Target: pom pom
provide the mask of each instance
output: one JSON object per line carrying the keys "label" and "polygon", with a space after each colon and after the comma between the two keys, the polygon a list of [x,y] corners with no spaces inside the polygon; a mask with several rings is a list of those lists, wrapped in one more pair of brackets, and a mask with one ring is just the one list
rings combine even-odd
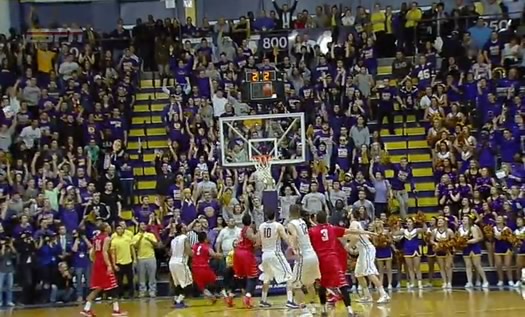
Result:
{"label": "pom pom", "polygon": [[420,226],[421,226],[427,222],[426,216],[422,211],[418,211],[414,219],[415,219],[415,223]]}
{"label": "pom pom", "polygon": [[467,242],[468,242],[467,238],[463,236],[458,235],[455,239],[455,248],[459,250],[462,250],[466,248],[468,244]]}
{"label": "pom pom", "polygon": [[374,245],[378,248],[383,248],[388,247],[391,243],[391,241],[388,235],[382,234],[380,234],[373,239],[374,243]]}
{"label": "pom pom", "polygon": [[396,228],[400,226],[401,224],[401,219],[400,217],[395,215],[391,215],[388,219],[387,221],[388,227],[392,228]]}
{"label": "pom pom", "polygon": [[486,240],[489,241],[489,242],[494,240],[494,230],[492,225],[486,225],[484,226],[483,227],[483,233]]}

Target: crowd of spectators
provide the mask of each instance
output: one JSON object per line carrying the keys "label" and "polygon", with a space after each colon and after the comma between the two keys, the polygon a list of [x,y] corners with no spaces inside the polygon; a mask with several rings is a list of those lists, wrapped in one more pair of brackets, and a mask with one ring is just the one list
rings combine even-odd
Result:
{"label": "crowd of spectators", "polygon": [[[134,296],[134,276],[138,274],[138,297],[157,296],[157,268],[167,259],[166,247],[177,223],[187,224],[191,243],[197,243],[197,233],[205,231],[219,253],[228,254],[239,234],[242,216],[249,212],[256,223],[264,220],[261,187],[251,169],[226,169],[220,165],[217,123],[219,117],[261,113],[265,109],[239,99],[243,71],[254,69],[275,69],[286,73],[286,101],[273,106],[272,113],[306,112],[308,161],[302,165],[274,168],[279,192],[281,221],[286,221],[290,204],[301,201],[306,212],[329,211],[333,225],[348,226],[349,210],[359,209],[364,224],[397,210],[406,218],[410,191],[416,194],[414,173],[407,157],[393,165],[383,140],[382,123],[386,117],[389,135],[395,135],[393,113],[417,115],[418,124],[427,130],[440,212],[449,219],[450,227],[458,227],[461,215],[472,214],[484,225],[492,225],[497,215],[504,215],[508,226],[517,230],[518,217],[523,217],[523,138],[525,129],[520,88],[523,41],[511,27],[502,39],[479,19],[473,20],[474,6],[456,7],[450,16],[465,15],[465,25],[452,18],[442,29],[439,21],[429,24],[433,38],[419,38],[414,30],[423,16],[438,17],[444,15],[443,4],[436,4],[426,14],[415,3],[395,14],[376,5],[371,12],[320,8],[313,19],[306,11],[293,18],[297,3],[290,7],[276,5],[275,13],[257,18],[249,15],[233,25],[221,20],[212,27],[205,24],[197,29],[189,18],[184,25],[150,18],[127,32],[120,20],[116,30],[105,37],[87,29],[87,42],[77,55],[71,53],[71,43],[59,43],[58,47],[26,42],[16,34],[0,38],[0,88],[2,99],[0,118],[0,195],[2,223],[0,230],[0,293],[7,293],[0,305],[14,306],[12,294],[14,279],[22,288],[19,303],[82,300],[89,276],[89,248],[99,220],[111,222],[116,230],[111,247],[123,287],[122,296]],[[170,146],[155,152],[156,202],[144,195],[136,205],[132,195],[136,162],[132,160],[126,143],[142,65],[158,70],[171,97],[162,114]],[[336,35],[341,25],[353,27],[343,41],[334,40],[325,54],[306,37],[298,36],[289,53],[278,64],[248,47],[246,39],[251,30],[311,27],[330,27]],[[378,58],[386,50],[385,56],[395,55],[391,77],[377,78]],[[204,35],[196,31],[214,32],[213,40],[193,47],[182,36]],[[394,39],[394,22],[404,30],[404,37]],[[257,123],[248,130],[253,135],[265,134]],[[132,209],[132,219],[121,217],[124,209]],[[441,48],[434,40],[448,32]],[[385,170],[394,169],[394,177],[386,179]],[[226,262],[217,260],[216,266],[220,273]],[[416,49],[420,52],[413,58],[406,56]]]}

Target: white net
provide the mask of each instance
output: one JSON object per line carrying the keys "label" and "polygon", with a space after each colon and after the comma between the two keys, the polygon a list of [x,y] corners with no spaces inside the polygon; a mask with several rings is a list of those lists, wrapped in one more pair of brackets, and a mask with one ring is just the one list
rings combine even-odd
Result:
{"label": "white net", "polygon": [[253,163],[254,161],[254,166],[256,170],[256,176],[257,180],[263,183],[266,190],[275,188],[275,181],[273,178],[271,170],[271,156],[262,155],[260,156],[256,156],[252,158]]}

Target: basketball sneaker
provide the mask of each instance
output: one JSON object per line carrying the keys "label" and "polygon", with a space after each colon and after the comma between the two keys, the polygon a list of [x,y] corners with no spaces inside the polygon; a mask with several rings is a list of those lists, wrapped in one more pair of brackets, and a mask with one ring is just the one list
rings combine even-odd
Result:
{"label": "basketball sneaker", "polygon": [[261,301],[259,304],[259,307],[264,308],[269,308],[273,306],[270,303]]}
{"label": "basketball sneaker", "polygon": [[377,301],[377,304],[384,304],[390,302],[390,298],[389,296],[385,294],[385,295],[380,297]]}
{"label": "basketball sneaker", "polygon": [[180,309],[187,308],[187,305],[183,302],[185,301],[182,301],[178,303],[175,303],[175,308]]}
{"label": "basketball sneaker", "polygon": [[252,297],[248,296],[244,296],[243,299],[243,303],[246,308],[253,308],[253,306],[254,306],[252,301]]}
{"label": "basketball sneaker", "polygon": [[287,308],[292,309],[296,309],[300,308],[300,306],[292,301],[287,301],[286,306]]}
{"label": "basketball sneaker", "polygon": [[88,311],[82,310],[80,313],[81,316],[90,317],[94,317],[96,316],[94,312],[91,310]]}
{"label": "basketball sneaker", "polygon": [[229,307],[234,307],[233,298],[232,296],[227,296],[225,297],[224,298],[225,304]]}
{"label": "basketball sneaker", "polygon": [[111,316],[116,317],[121,317],[128,316],[128,313],[124,311],[113,311],[111,315]]}

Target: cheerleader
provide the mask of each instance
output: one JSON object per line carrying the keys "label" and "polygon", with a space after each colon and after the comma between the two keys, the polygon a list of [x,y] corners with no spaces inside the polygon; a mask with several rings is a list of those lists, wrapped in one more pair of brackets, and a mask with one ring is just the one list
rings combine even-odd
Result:
{"label": "cheerleader", "polygon": [[427,227],[425,235],[425,242],[427,246],[426,256],[429,269],[428,270],[428,282],[427,287],[433,287],[433,278],[435,270],[435,266],[436,258],[433,246],[431,240],[432,234],[436,227],[437,217],[432,217],[429,223],[429,227]]}
{"label": "cheerleader", "polygon": [[[488,202],[483,202],[481,207],[482,211],[481,218],[482,227],[485,230],[490,229],[491,226],[495,226],[496,222],[497,213],[493,212]],[[493,238],[489,236],[487,236],[487,232],[484,231],[485,235],[485,246],[487,251],[489,263],[490,268],[495,266],[494,243]],[[493,229],[489,230],[491,236],[493,235]],[[485,226],[489,226],[489,227],[485,228]]]}
{"label": "cheerleader", "polygon": [[481,242],[483,238],[481,230],[478,226],[474,224],[473,218],[465,215],[462,219],[462,224],[458,231],[458,236],[466,239],[467,244],[463,251],[463,257],[466,269],[467,281],[465,288],[471,288],[474,286],[473,279],[473,267],[483,280],[482,288],[488,288],[489,286],[485,273],[481,264]]}
{"label": "cheerleader", "polygon": [[440,247],[440,245],[445,243],[450,242],[454,239],[454,234],[452,230],[448,228],[446,219],[443,217],[439,217],[437,221],[436,227],[433,232],[431,240],[433,246],[436,253],[436,257],[440,270],[441,276],[443,280],[443,289],[450,289],[452,286],[452,271],[453,257],[452,250],[445,248]]}
{"label": "cheerleader", "polygon": [[376,248],[376,258],[377,266],[379,271],[380,281],[382,285],[384,285],[383,278],[386,273],[388,284],[386,289],[392,289],[392,281],[393,277],[392,270],[392,244],[393,240],[388,229],[384,227],[383,221],[378,219],[374,223],[374,232],[378,234],[378,236],[374,237],[373,241]]}
{"label": "cheerleader", "polygon": [[417,279],[417,285],[419,289],[423,288],[420,266],[420,262],[422,253],[421,248],[422,242],[420,236],[425,230],[421,228],[416,228],[415,223],[413,218],[407,218],[406,223],[406,228],[400,230],[398,234],[402,235],[404,240],[403,245],[403,255],[406,266],[406,268],[410,281],[407,285],[408,289],[415,287]]}
{"label": "cheerleader", "polygon": [[[395,288],[401,288],[401,282],[403,278],[403,267],[406,271],[406,265],[404,262],[404,256],[397,256],[400,254],[402,255],[403,245],[404,241],[403,236],[399,227],[399,223],[394,227],[390,229],[392,233],[394,250],[396,255],[397,277],[397,283]],[[399,231],[394,231],[397,229]]]}
{"label": "cheerleader", "polygon": [[508,233],[512,234],[512,230],[505,225],[505,220],[503,216],[496,216],[496,226],[493,227],[494,233],[494,238],[495,264],[497,272],[498,277],[498,281],[497,286],[504,286],[504,269],[507,276],[509,286],[514,287],[513,276],[511,268],[512,262],[512,244],[508,241],[504,239],[504,235],[508,234]]}
{"label": "cheerleader", "polygon": [[525,285],[525,227],[525,222],[524,218],[520,217],[516,219],[517,228],[514,232],[518,239],[520,239],[520,244],[517,249],[516,261],[517,271],[518,282],[516,282],[517,286],[521,285]]}

